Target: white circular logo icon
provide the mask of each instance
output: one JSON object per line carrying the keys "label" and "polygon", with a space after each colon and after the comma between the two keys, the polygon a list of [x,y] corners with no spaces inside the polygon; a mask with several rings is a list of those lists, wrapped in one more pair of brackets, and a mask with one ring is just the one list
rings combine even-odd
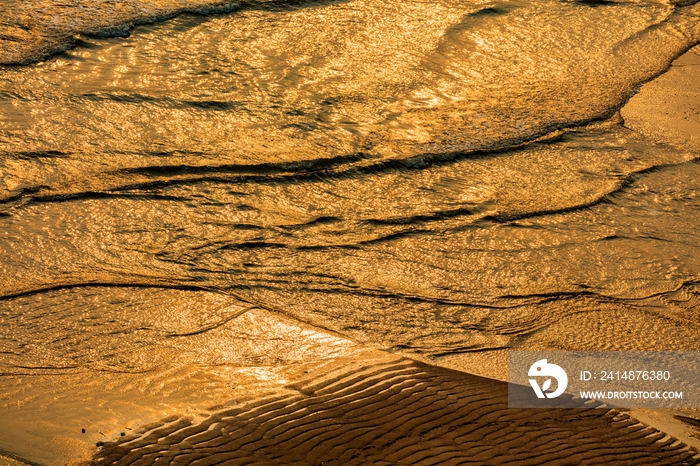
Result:
{"label": "white circular logo icon", "polygon": [[[528,376],[541,378],[547,377],[540,386],[537,379],[528,379],[538,398],[555,398],[564,393],[568,383],[568,378],[566,373],[559,365],[547,363],[547,359],[542,359],[535,362],[529,369]],[[552,382],[553,377],[557,382],[556,390],[551,393],[547,391],[551,388]]]}

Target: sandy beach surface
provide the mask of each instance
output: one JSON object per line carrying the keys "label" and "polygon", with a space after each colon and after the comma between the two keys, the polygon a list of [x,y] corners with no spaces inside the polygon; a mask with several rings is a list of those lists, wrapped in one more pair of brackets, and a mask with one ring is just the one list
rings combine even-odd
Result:
{"label": "sandy beach surface", "polygon": [[[215,464],[226,459],[238,464],[460,464],[464,462],[483,464],[700,464],[700,421],[700,410],[632,410],[628,413],[606,409],[546,411],[507,409],[506,386],[507,368],[504,351],[476,353],[441,361],[444,365],[492,377],[483,378],[359,347],[353,356],[323,361],[313,371],[294,374],[292,383],[283,388],[288,392],[222,409],[196,421],[176,416],[103,446],[93,460],[98,464],[148,464],[157,457],[170,464]],[[700,47],[679,57],[665,74],[642,86],[639,92],[620,110],[625,126],[644,135],[700,155]],[[623,317],[618,320],[608,316],[606,324],[635,338],[635,349],[656,350],[666,347],[653,328],[646,328]],[[526,349],[549,349],[546,336]],[[586,322],[572,331],[586,332]],[[547,329],[560,336],[559,328]]]}
{"label": "sandy beach surface", "polygon": [[[675,61],[670,70],[658,78],[644,85],[640,90],[621,111],[625,126],[661,142],[675,145],[693,154],[696,158],[700,157],[700,47],[695,47]],[[631,415],[640,420],[677,437],[695,448],[700,450],[700,424],[693,420],[700,419],[700,410],[639,410],[631,410]]]}
{"label": "sandy beach surface", "polygon": [[638,94],[634,96],[621,112],[627,127],[662,142],[673,144],[697,154],[700,149],[700,81],[698,77],[700,72],[700,49],[696,47],[675,61],[670,70],[660,77],[644,85]]}
{"label": "sandy beach surface", "polygon": [[507,408],[507,383],[418,362],[400,356],[359,346],[330,334],[303,326],[263,310],[251,309],[222,328],[230,339],[232,333],[264,328],[270,338],[254,340],[247,350],[260,356],[273,351],[263,340],[284,344],[296,332],[295,346],[334,348],[326,356],[310,352],[293,364],[227,369],[183,367],[146,384],[177,384],[177,390],[160,390],[150,397],[137,375],[101,376],[84,380],[84,391],[71,388],[69,394],[59,385],[42,385],[41,376],[25,379],[17,410],[3,410],[3,426],[12,425],[12,431],[3,432],[25,449],[16,453],[32,460],[29,464],[205,464],[406,464],[606,464],[698,464],[698,453],[677,439],[614,409],[531,410]]}
{"label": "sandy beach surface", "polygon": [[[700,410],[516,409],[507,405],[507,354],[513,350],[627,351],[700,350],[700,290],[696,227],[700,150],[700,47],[693,48],[656,76],[681,49],[697,43],[697,5],[572,2],[464,6],[461,2],[395,4],[360,0],[314,5],[244,3],[240,15],[194,16],[206,2],[163,2],[163,12],[111,11],[123,24],[104,13],[96,26],[89,10],[76,21],[50,22],[39,7],[23,12],[42,34],[34,43],[22,23],[0,37],[5,68],[0,69],[1,136],[0,281],[0,465],[436,465],[479,464],[700,465]],[[241,5],[217,1],[215,12],[229,13]],[[174,20],[132,29],[160,15]],[[17,66],[66,50],[55,58],[25,67]]]}

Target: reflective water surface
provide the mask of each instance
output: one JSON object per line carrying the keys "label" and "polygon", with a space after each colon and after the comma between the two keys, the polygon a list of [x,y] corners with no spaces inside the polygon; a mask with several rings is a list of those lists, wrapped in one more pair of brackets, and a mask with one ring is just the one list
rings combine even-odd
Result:
{"label": "reflective water surface", "polygon": [[[474,372],[503,377],[506,349],[699,349],[700,245],[696,224],[700,214],[700,167],[697,150],[652,139],[627,127],[617,111],[642,84],[667,69],[672,60],[700,41],[700,5],[671,2],[495,1],[279,1],[221,2],[160,0],[125,2],[34,1],[3,4],[0,14],[0,158],[0,383],[9,394],[19,378],[63,376],[68,387],[95,374],[143,373],[128,386],[157,392],[194,367],[272,367],[330,357],[358,342]],[[239,320],[253,310],[284,315],[330,333],[291,333]],[[31,399],[8,394],[4,408]],[[140,26],[184,12],[200,13]],[[67,52],[34,62],[64,48]]]}

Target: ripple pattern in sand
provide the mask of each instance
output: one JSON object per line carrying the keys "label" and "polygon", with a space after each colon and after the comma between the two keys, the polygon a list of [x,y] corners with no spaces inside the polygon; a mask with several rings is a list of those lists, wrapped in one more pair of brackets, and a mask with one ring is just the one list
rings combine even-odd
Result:
{"label": "ripple pattern in sand", "polygon": [[144,429],[141,433],[104,446],[94,459],[94,464],[131,465],[161,464],[184,465],[242,464],[329,465],[374,464],[378,465],[489,464],[605,464],[613,460],[618,464],[700,464],[697,452],[675,440],[616,411],[603,409],[575,410],[528,410],[507,408],[506,384],[404,359],[355,369],[340,368],[335,372],[307,380],[292,387],[298,394],[268,398],[222,410],[195,425],[188,418],[170,418]]}

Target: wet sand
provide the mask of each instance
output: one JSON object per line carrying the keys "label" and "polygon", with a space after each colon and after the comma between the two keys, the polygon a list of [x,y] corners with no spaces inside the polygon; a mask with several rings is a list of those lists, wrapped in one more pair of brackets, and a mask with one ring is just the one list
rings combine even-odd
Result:
{"label": "wet sand", "polygon": [[[621,111],[625,126],[641,133],[661,143],[670,144],[688,151],[696,158],[700,158],[700,47],[695,47],[675,61],[670,70],[658,78],[644,85]],[[692,421],[700,418],[700,410],[650,410],[638,409],[630,411],[632,415],[644,422],[677,437],[695,448],[700,450],[700,424]]]}
{"label": "wet sand", "polygon": [[[239,464],[455,464],[467,461],[483,464],[602,464],[612,460],[617,464],[699,464],[700,429],[691,422],[699,413],[693,410],[631,410],[632,418],[620,411],[603,409],[548,411],[506,409],[506,385],[502,382],[368,350],[354,358],[327,361],[317,370],[286,386],[297,393],[254,400],[224,409],[197,423],[185,418],[172,418],[135,434],[105,445],[95,457],[96,464],[149,464],[156,456],[173,464],[212,464],[224,460]],[[659,142],[671,144],[695,152],[700,145],[700,53],[697,48],[679,58],[668,72],[643,86],[621,111],[625,126]],[[505,351],[488,351],[440,361],[444,365],[453,366],[505,380]],[[654,350],[665,344],[648,328],[644,335],[638,334],[636,348]],[[546,338],[539,340],[541,347],[532,349],[551,348]],[[581,338],[596,339],[590,332]],[[618,322],[623,328],[628,319]]]}
{"label": "wet sand", "polygon": [[548,411],[507,408],[507,384],[400,358],[388,360],[339,361],[340,370],[320,373],[289,386],[297,392],[291,395],[267,398],[221,410],[194,426],[189,419],[171,418],[145,429],[137,435],[104,446],[95,459],[95,464],[142,465],[157,463],[204,465],[222,464],[375,465],[488,464],[666,464],[696,464],[696,453],[676,440],[614,410],[601,409]]}
{"label": "wet sand", "polygon": [[627,127],[661,142],[669,143],[697,154],[700,148],[700,48],[696,47],[675,61],[671,69],[657,79],[644,85],[638,94],[633,97],[621,112]]}
{"label": "wet sand", "polygon": [[[456,464],[464,462],[479,464],[606,464],[700,464],[700,455],[688,444],[697,446],[700,430],[673,417],[681,412],[633,411],[638,420],[616,410],[554,411],[506,409],[505,351],[475,353],[437,362],[492,377],[486,378],[419,362],[357,344],[323,329],[315,328],[263,309],[245,309],[221,326],[238,335],[251,337],[264,328],[267,340],[250,338],[249,346],[240,351],[259,361],[288,347],[326,348],[305,352],[291,363],[230,368],[185,365],[162,373],[162,379],[148,382],[159,389],[152,392],[139,385],[140,374],[66,375],[75,378],[85,377],[85,393],[67,393],[64,388],[76,385],[48,382],[54,375],[13,376],[18,388],[3,394],[3,406],[17,405],[15,411],[4,410],[4,424],[20,419],[12,428],[25,432],[11,453],[32,463],[154,464],[214,464],[225,461],[235,464]],[[700,56],[691,51],[677,60],[669,72],[644,86],[621,111],[625,126],[659,141],[698,152],[700,130]],[[635,349],[655,350],[662,344],[663,334],[653,333],[654,327],[634,326],[631,314],[618,321],[637,329]],[[551,349],[558,327],[551,326],[552,335],[535,340],[528,349]],[[586,332],[586,321],[574,329],[582,340],[593,341],[600,336]],[[208,350],[224,346],[231,333],[222,332]],[[168,384],[178,385],[178,390],[161,390]],[[288,340],[289,346],[271,344]]]}
{"label": "wet sand", "polygon": [[[285,316],[262,309],[249,308],[224,323],[209,336],[211,345],[240,352],[259,362],[297,347],[299,355],[289,355],[286,363],[245,367],[200,367],[189,365],[158,370],[158,375],[99,373],[16,377],[18,389],[6,395],[2,423],[14,438],[15,453],[29,464],[155,464],[244,464],[325,465],[366,464],[573,464],[699,464],[698,452],[669,435],[613,409],[569,410],[508,409],[506,383],[424,363],[357,344],[329,332],[299,323]],[[247,335],[250,343],[238,349],[233,340]],[[14,398],[21,399],[14,410],[7,410]]]}

